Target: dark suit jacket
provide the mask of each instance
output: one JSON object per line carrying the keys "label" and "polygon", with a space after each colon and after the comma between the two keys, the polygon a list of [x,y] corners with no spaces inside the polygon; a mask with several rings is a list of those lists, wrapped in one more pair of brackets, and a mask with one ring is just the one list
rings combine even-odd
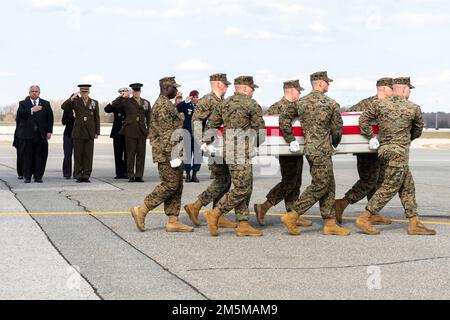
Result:
{"label": "dark suit jacket", "polygon": [[99,105],[98,101],[89,98],[86,105],[81,98],[78,98],[73,101],[69,99],[62,104],[61,108],[65,111],[75,111],[75,121],[72,133],[72,139],[95,140],[95,135],[100,136],[100,126]]}
{"label": "dark suit jacket", "polygon": [[20,118],[16,117],[16,127],[14,135],[13,147],[18,148],[19,148],[20,143],[19,141],[18,134],[20,122],[19,123],[19,119]]}
{"label": "dark suit jacket", "polygon": [[146,100],[141,98],[141,104],[140,106],[134,98],[124,98],[120,97],[111,103],[112,108],[118,110],[122,110],[125,112],[126,116],[124,124],[120,132],[121,135],[125,135],[126,137],[135,139],[140,138],[148,138],[151,116],[151,107],[150,102]]}
{"label": "dark suit jacket", "polygon": [[64,135],[65,136],[71,137],[72,135],[74,125],[75,121],[75,116],[73,111],[63,111],[62,121],[62,125],[64,125],[65,126]]}
{"label": "dark suit jacket", "polygon": [[120,132],[122,129],[125,122],[126,116],[125,111],[121,108],[113,108],[111,104],[109,104],[105,107],[104,111],[107,113],[113,113],[114,115],[114,119],[110,137],[114,139],[120,138],[121,137]]}
{"label": "dark suit jacket", "polygon": [[27,99],[19,103],[19,107],[17,113],[16,123],[19,123],[19,129],[18,127],[17,137],[20,139],[32,139],[34,135],[35,127],[37,127],[43,139],[47,139],[47,133],[53,133],[53,129],[54,119],[53,112],[50,104],[48,101],[41,99],[39,101],[39,105],[42,106],[42,110],[31,115],[31,109],[34,105],[29,97]]}

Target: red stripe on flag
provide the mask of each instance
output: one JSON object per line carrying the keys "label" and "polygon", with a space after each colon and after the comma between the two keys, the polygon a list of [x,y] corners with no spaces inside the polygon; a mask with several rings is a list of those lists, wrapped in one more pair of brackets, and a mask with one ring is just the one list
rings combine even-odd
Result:
{"label": "red stripe on flag", "polygon": [[[344,126],[343,129],[343,134],[346,135],[361,135],[361,130],[359,126]],[[267,136],[277,137],[281,137],[283,136],[281,130],[277,127],[266,127],[267,132]],[[301,127],[293,127],[293,132],[294,136],[299,137],[303,137],[304,135],[303,131]],[[375,134],[378,134],[378,130],[379,131],[377,126],[373,126],[373,130]]]}

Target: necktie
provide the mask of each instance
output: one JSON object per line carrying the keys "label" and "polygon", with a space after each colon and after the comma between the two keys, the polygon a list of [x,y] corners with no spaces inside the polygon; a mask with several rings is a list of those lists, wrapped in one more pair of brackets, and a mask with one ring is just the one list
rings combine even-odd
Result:
{"label": "necktie", "polygon": [[36,106],[36,100],[33,100],[33,106]]}

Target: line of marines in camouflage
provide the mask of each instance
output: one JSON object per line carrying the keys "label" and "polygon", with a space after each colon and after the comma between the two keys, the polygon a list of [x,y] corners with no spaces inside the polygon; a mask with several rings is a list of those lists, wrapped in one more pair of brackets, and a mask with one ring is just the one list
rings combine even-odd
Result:
{"label": "line of marines in camouflage", "polygon": [[[269,114],[280,116],[280,128],[294,156],[280,156],[282,181],[269,192],[266,202],[254,206],[258,223],[264,227],[266,215],[271,208],[284,200],[287,212],[281,219],[291,235],[301,235],[300,227],[310,227],[313,223],[301,217],[319,201],[321,214],[325,222],[323,230],[324,235],[348,236],[351,231],[341,227],[345,208],[367,197],[369,201],[365,211],[356,221],[356,225],[364,234],[375,235],[381,233],[373,225],[387,225],[393,222],[381,216],[380,212],[395,195],[399,194],[409,222],[408,235],[436,235],[435,231],[428,228],[419,221],[413,178],[409,168],[409,152],[411,141],[421,136],[424,127],[420,107],[408,100],[412,87],[410,78],[382,78],[377,83],[377,95],[360,102],[349,110],[361,112],[360,123],[362,134],[370,139],[369,145],[371,150],[378,150],[378,154],[372,153],[357,155],[360,180],[346,194],[345,198],[335,201],[335,184],[332,157],[341,142],[343,122],[339,104],[327,96],[329,85],[332,81],[326,71],[311,74],[312,92],[305,97],[299,98],[303,90],[298,80],[284,82],[284,98],[269,109]],[[146,216],[162,203],[169,220],[165,230],[169,232],[193,232],[193,228],[180,222],[179,217],[183,187],[182,151],[174,150],[179,141],[173,141],[172,134],[182,127],[183,119],[169,99],[175,98],[179,86],[173,77],[160,80],[161,93],[152,110],[150,139],[153,149],[153,159],[158,165],[161,183],[153,192],[149,194],[142,205],[129,209],[139,230],[144,232]],[[218,236],[222,228],[236,229],[237,236],[263,236],[262,232],[249,224],[249,208],[253,185],[252,158],[256,155],[254,146],[247,141],[245,147],[245,161],[226,163],[211,157],[209,167],[213,181],[194,203],[187,204],[184,208],[195,226],[201,226],[199,216],[202,209],[212,203],[214,208],[205,215],[211,236]],[[212,92],[201,99],[194,113],[193,122],[207,122],[204,131],[223,127],[224,141],[229,142],[226,138],[227,130],[254,130],[258,132],[265,127],[262,109],[252,97],[258,87],[251,76],[242,76],[235,79],[235,94],[224,100],[229,84],[226,74],[215,74],[210,77]],[[310,165],[312,183],[301,195],[303,157],[300,153],[300,146],[293,134],[292,123],[297,118],[301,120],[305,141],[304,155]],[[214,153],[213,138],[204,136],[202,140],[202,151]],[[224,216],[234,209],[238,223],[228,221]],[[234,146],[224,146],[224,152],[238,148],[238,144],[231,140]],[[379,131],[378,137],[373,132],[372,123],[378,124]],[[264,137],[258,137],[256,147],[264,143]],[[228,159],[224,153],[223,158]]]}

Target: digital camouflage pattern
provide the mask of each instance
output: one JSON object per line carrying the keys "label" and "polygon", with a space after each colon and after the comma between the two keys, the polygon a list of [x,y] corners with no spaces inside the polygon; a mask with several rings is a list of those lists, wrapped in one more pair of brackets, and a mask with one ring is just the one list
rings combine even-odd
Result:
{"label": "digital camouflage pattern", "polygon": [[351,107],[346,111],[350,112],[364,112],[370,109],[371,108],[375,107],[376,103],[379,101],[378,96],[374,96],[370,97],[361,101],[355,105]]}
{"label": "digital camouflage pattern", "polygon": [[281,100],[274,104],[268,109],[267,114],[270,115],[280,115],[286,110],[290,107],[295,107],[295,102],[292,102],[288,101],[284,96]]}
{"label": "digital camouflage pattern", "polygon": [[345,197],[351,205],[357,203],[366,197],[370,200],[373,196],[377,189],[377,185],[380,175],[380,165],[377,153],[370,153],[366,154],[357,154],[357,167],[359,176],[359,180],[355,184],[345,195]]}
{"label": "digital camouflage pattern", "polygon": [[214,163],[209,166],[209,170],[211,171],[211,176],[212,182],[204,192],[198,197],[204,207],[212,203],[215,208],[218,203],[225,194],[228,193],[231,187],[231,177],[229,169],[226,164],[220,164]]}
{"label": "digital camouflage pattern", "polygon": [[422,134],[424,126],[421,109],[420,107],[403,97],[397,96],[392,96],[377,102],[376,108],[372,108],[363,113],[359,120],[362,134],[371,139],[375,136],[372,127],[372,123],[377,122],[379,129],[379,139],[381,146],[389,146],[389,150],[394,150],[401,154],[409,155],[409,148],[412,140],[419,138]]}
{"label": "digital camouflage pattern", "polygon": [[292,209],[300,215],[304,214],[314,206],[319,201],[321,213],[323,219],[331,219],[336,217],[334,203],[335,205],[335,194],[336,188],[333,168],[333,164],[331,156],[313,155],[307,155],[306,157],[310,166],[310,172],[312,179],[311,185],[303,192],[298,200],[292,205]]}
{"label": "digital camouflage pattern", "polygon": [[[219,129],[223,124],[224,132],[224,143],[225,147],[224,154],[230,173],[232,182],[234,189],[224,195],[222,199],[218,203],[217,207],[225,214],[234,209],[237,217],[237,221],[248,221],[249,213],[249,204],[253,189],[253,167],[251,163],[251,158],[255,156],[254,142],[246,139],[246,143],[243,145],[234,139],[227,140],[229,130],[235,130],[239,132],[246,132],[252,129],[257,136],[259,131],[265,128],[265,123],[263,117],[261,108],[256,101],[244,94],[236,93],[233,96],[223,101],[213,113],[211,120],[206,127],[209,129]],[[256,144],[258,145],[264,143],[264,137],[258,141],[258,137],[253,137],[257,139]],[[229,154],[230,149],[235,155]]]}
{"label": "digital camouflage pattern", "polygon": [[183,167],[176,168],[172,168],[169,163],[159,163],[158,168],[161,184],[155,188],[155,190],[147,196],[144,202],[147,207],[150,211],[153,210],[164,203],[164,210],[167,216],[179,216],[181,205],[183,186]]}
{"label": "digital camouflage pattern", "polygon": [[280,128],[286,141],[290,143],[296,140],[293,134],[292,123],[296,118],[300,118],[305,139],[305,149],[304,154],[314,156],[314,155],[331,156],[334,152],[332,144],[336,146],[341,142],[343,122],[340,112],[340,107],[338,103],[321,92],[313,90],[310,94],[300,99],[293,107],[289,107],[284,113],[280,115]]}
{"label": "digital camouflage pattern", "polygon": [[301,87],[300,82],[299,80],[292,80],[284,82],[283,87],[284,90],[294,88],[300,91],[304,91],[305,89]]}
{"label": "digital camouflage pattern", "polygon": [[249,86],[254,89],[256,89],[260,87],[254,83],[254,78],[251,76],[241,76],[237,78],[236,78],[234,82],[235,85],[245,85]]}
{"label": "digital camouflage pattern", "polygon": [[329,83],[333,82],[335,80],[330,79],[328,76],[328,75],[327,71],[321,71],[319,72],[313,73],[310,77],[311,82],[321,80],[325,81]]}
{"label": "digital camouflage pattern", "polygon": [[380,164],[380,179],[379,187],[367,206],[367,210],[373,214],[378,214],[393,198],[398,193],[405,211],[407,218],[418,216],[417,205],[415,198],[415,188],[414,181],[409,166],[409,150],[411,141],[420,137],[423,131],[424,124],[422,117],[421,108],[403,97],[397,96],[393,96],[380,101],[375,108],[371,109],[363,114],[360,119],[360,124],[363,134],[369,138],[373,138],[374,134],[371,125],[375,120],[379,127],[379,138],[381,146],[378,153]]}
{"label": "digital camouflage pattern", "polygon": [[[350,190],[346,193],[345,197],[351,205],[357,203],[366,197],[370,200],[373,196],[376,190],[379,176],[380,166],[377,153],[369,153],[365,154],[357,154],[357,166],[359,177],[360,178]],[[375,108],[377,102],[379,101],[378,96],[373,96],[361,101],[354,106],[348,109],[348,112],[364,112],[372,108]],[[385,78],[378,81],[377,85],[387,85],[392,82],[392,79]]]}
{"label": "digital camouflage pattern", "polygon": [[[293,134],[292,123],[296,118],[300,118],[305,138],[305,149],[304,153],[310,165],[310,169],[312,178],[312,183],[301,195],[299,199],[293,204],[293,208],[298,214],[302,215],[308,211],[313,205],[319,201],[321,210],[322,217],[325,219],[335,218],[335,212],[334,206],[335,198],[335,181],[333,169],[332,156],[334,152],[333,145],[336,146],[341,142],[343,122],[340,112],[339,104],[321,92],[313,90],[309,95],[302,98],[292,107],[287,108],[286,112],[282,113],[280,117],[280,128],[286,141],[289,143],[296,140]],[[326,76],[322,74],[317,76]]]}
{"label": "digital camouflage pattern", "polygon": [[222,213],[226,214],[234,209],[235,211],[237,221],[249,221],[249,206],[253,189],[253,166],[249,164],[247,165],[229,165],[231,179],[234,189],[224,195],[217,206]]}
{"label": "digital camouflage pattern", "polygon": [[300,189],[302,185],[302,181],[303,163],[304,161],[302,156],[280,156],[279,160],[281,171],[282,181],[273,188],[268,194],[266,198],[274,207],[284,200],[287,212],[293,210],[294,203],[298,200],[300,193]]}
{"label": "digital camouflage pattern", "polygon": [[[207,121],[209,120],[213,112],[223,100],[213,93],[209,93],[199,100],[194,112],[192,119],[192,128],[196,128],[195,124],[202,123],[200,124],[205,125],[201,128],[205,130]],[[202,144],[202,141],[198,141],[199,144]]]}
{"label": "digital camouflage pattern", "polygon": [[171,139],[176,130],[182,130],[184,121],[184,117],[183,114],[179,113],[176,108],[167,97],[160,95],[154,105],[152,112],[152,116],[149,136],[152,147],[153,159],[154,163],[168,163],[173,160],[172,157],[172,152],[175,151],[178,156],[182,159],[182,144],[179,152],[173,148],[180,146],[180,142],[182,139],[182,133],[179,139]]}
{"label": "digital camouflage pattern", "polygon": [[[255,144],[257,147],[265,141],[265,136],[258,137],[260,130],[265,129],[265,124],[261,108],[257,102],[245,94],[236,93],[221,103],[214,111],[207,125],[207,129],[219,129],[223,124],[223,132],[224,146],[223,155],[225,160],[228,165],[233,164],[237,164],[242,165],[251,163],[251,159],[256,156]],[[209,139],[206,143],[212,143]]]}
{"label": "digital camouflage pattern", "polygon": [[405,85],[409,86],[410,89],[415,89],[415,87],[411,84],[411,80],[410,77],[400,77],[402,78],[397,78],[393,79],[393,85]]}
{"label": "digital camouflage pattern", "polygon": [[[231,177],[227,164],[221,164],[220,161],[215,162],[210,160],[209,170],[211,171],[211,179],[214,179],[208,187],[198,198],[205,207],[211,203],[213,203],[214,207],[218,204],[219,200],[231,189]],[[223,100],[213,93],[209,93],[202,98],[195,109],[193,117],[193,128],[196,128],[195,124],[201,123],[206,125],[207,122],[210,118],[213,112]],[[213,81],[226,81],[226,76],[224,79],[223,75],[217,75],[217,77],[211,79],[222,79],[220,80],[210,80]],[[199,144],[202,143],[202,135],[197,139]]]}
{"label": "digital camouflage pattern", "polygon": [[[286,210],[291,211],[293,204],[298,198],[300,194],[300,190],[302,183],[303,156],[298,156],[280,156],[279,160],[281,171],[282,181],[273,188],[268,194],[266,198],[273,206],[278,205],[281,201],[285,200]],[[294,104],[294,102],[291,102],[284,98],[270,107],[267,113],[270,115],[279,115],[283,113],[285,109]],[[297,85],[297,82],[293,83],[287,85]]]}

